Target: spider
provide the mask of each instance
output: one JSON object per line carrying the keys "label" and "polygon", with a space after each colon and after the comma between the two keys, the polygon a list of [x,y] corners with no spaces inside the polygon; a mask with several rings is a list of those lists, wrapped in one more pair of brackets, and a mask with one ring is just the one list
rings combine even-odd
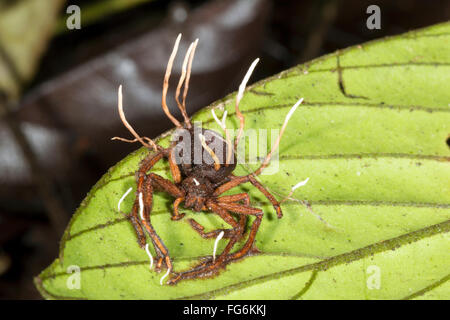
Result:
{"label": "spider", "polygon": [[[213,111],[213,116],[225,132],[226,138],[212,130],[200,128],[192,124],[186,112],[185,102],[188,90],[192,63],[198,39],[192,43],[188,49],[182,65],[182,71],[175,94],[176,102],[185,121],[181,124],[170,112],[166,102],[170,75],[181,37],[179,33],[168,62],[163,84],[162,97],[162,108],[166,115],[183,135],[175,135],[169,147],[164,148],[156,144],[152,139],[138,135],[125,118],[122,102],[122,86],[119,87],[118,98],[118,107],[121,120],[135,138],[134,140],[116,137],[112,138],[127,142],[137,142],[154,151],[143,159],[135,175],[137,185],[136,196],[131,212],[128,216],[136,232],[140,247],[148,250],[144,230],[148,233],[157,255],[155,269],[159,273],[163,267],[167,268],[166,276],[170,274],[169,284],[174,284],[181,280],[207,277],[215,275],[229,263],[242,258],[257,250],[253,245],[263,217],[263,210],[251,206],[248,193],[240,193],[229,195],[222,194],[242,184],[249,182],[255,187],[268,199],[275,209],[278,218],[282,217],[281,204],[256,178],[270,162],[271,156],[278,146],[289,119],[303,99],[299,100],[292,108],[286,117],[277,139],[259,168],[253,172],[244,176],[235,176],[233,172],[236,166],[236,149],[244,129],[245,119],[238,106],[243,96],[246,85],[259,59],[254,60],[241,84],[236,99],[235,109],[240,125],[233,144],[225,124],[226,112],[221,123]],[[185,214],[179,211],[180,205],[197,212],[208,211],[216,214],[232,227],[228,229],[221,229],[205,232],[204,227],[193,219],[188,220],[191,227],[205,239],[220,238],[229,239],[225,249],[216,257],[208,258],[189,270],[181,272],[174,272],[171,258],[168,249],[151,224],[150,216],[154,190],[166,192],[175,198],[171,219],[175,221],[183,218]],[[173,181],[167,179],[150,171],[154,165],[164,158],[168,160]],[[246,242],[239,250],[232,252],[236,244],[244,238],[246,224],[249,216],[254,216]],[[183,101],[178,98],[184,83]],[[195,161],[195,154],[203,155],[201,161]]]}

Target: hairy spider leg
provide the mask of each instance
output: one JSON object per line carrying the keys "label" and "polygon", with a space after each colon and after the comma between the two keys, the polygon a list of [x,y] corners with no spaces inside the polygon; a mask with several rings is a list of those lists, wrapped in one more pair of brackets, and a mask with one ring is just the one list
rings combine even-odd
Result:
{"label": "hairy spider leg", "polygon": [[204,226],[203,226],[195,220],[194,219],[190,219],[188,220],[191,226],[202,238],[206,239],[210,239],[215,238],[222,232],[224,232],[224,234],[223,238],[229,238],[233,237],[235,232],[234,228],[230,229],[221,229],[213,230],[209,232],[204,232]]}
{"label": "hairy spider leg", "polygon": [[[171,267],[171,263],[167,248],[154,229],[150,221],[150,213],[152,208],[153,196],[153,189],[155,186],[175,195],[181,196],[182,192],[174,185],[170,181],[152,173],[148,175],[145,173],[153,168],[153,166],[168,154],[163,150],[162,150],[148,156],[142,161],[139,169],[136,174],[137,186],[136,195],[143,194],[144,209],[144,220],[140,219],[139,214],[140,204],[137,196],[135,200],[132,211],[129,217],[132,224],[136,232],[139,244],[141,248],[144,248],[146,244],[146,239],[143,231],[144,227],[150,237],[159,258],[155,268],[159,270],[164,260],[169,269]],[[166,187],[169,183],[171,186]]]}
{"label": "hairy spider leg", "polygon": [[[246,255],[251,250],[262,219],[263,213],[261,209],[254,208],[247,205],[240,205],[223,202],[219,203],[220,207],[229,211],[242,215],[253,215],[257,217],[252,224],[248,239],[245,245],[237,252],[227,258],[225,264],[230,261],[238,259]],[[277,213],[278,218],[282,218],[282,211],[279,203],[272,194],[265,189],[254,177],[251,173],[250,175],[238,177],[232,177],[232,180],[217,188],[214,193],[214,196],[218,196],[223,193],[241,184],[248,182],[252,183],[257,188],[261,191],[272,204]]]}
{"label": "hairy spider leg", "polygon": [[176,162],[175,157],[175,148],[172,147],[172,148],[167,151],[167,156],[169,164],[172,177],[174,181],[174,183],[180,183],[182,179],[180,170]]}
{"label": "hairy spider leg", "polygon": [[[222,263],[225,261],[226,257],[233,247],[237,241],[238,237],[231,237],[225,248],[221,254],[215,259],[215,262],[211,263],[211,261],[206,261],[191,269],[180,273],[176,273],[167,283],[170,284],[174,284],[181,280],[186,279],[190,279],[198,277],[203,277],[210,276],[218,272],[220,268],[226,264]],[[242,228],[241,224],[236,221],[227,210],[221,207],[215,202],[211,200],[207,202],[207,206],[210,210],[219,215],[222,219],[233,227],[233,229],[240,233]]]}
{"label": "hairy spider leg", "polygon": [[[140,200],[136,199],[132,211],[132,215],[140,223],[147,232],[152,242],[158,257],[158,261],[155,269],[159,272],[161,267],[162,261],[164,257],[168,256],[168,250],[164,244],[162,240],[156,232],[151,222],[150,218],[150,214],[152,207],[152,200],[153,186],[147,181],[145,174],[140,176],[139,175],[138,187],[137,185],[138,194],[143,196],[143,207],[141,208]],[[143,220],[138,216],[138,212],[139,208],[143,210]],[[139,242],[141,243],[145,242],[145,238]]]}
{"label": "hairy spider leg", "polygon": [[[139,244],[141,248],[145,247],[146,241],[144,232],[142,227],[140,223],[139,224],[140,218],[138,213],[139,211],[139,204],[138,197],[136,196],[134,204],[131,212],[129,216],[130,221],[132,224],[136,232]],[[152,154],[148,156],[142,161],[139,169],[137,173],[136,179],[139,187],[139,181],[144,179],[139,177],[143,175],[149,170],[159,161],[163,158],[164,154],[161,150],[159,152]],[[137,189],[136,194],[137,195],[142,191],[142,187],[143,181],[140,182],[141,190]]]}
{"label": "hairy spider leg", "polygon": [[[162,264],[162,260],[165,259],[166,263],[170,262],[169,252],[167,248],[159,237],[156,233],[151,225],[150,220],[150,213],[152,208],[153,202],[153,193],[154,189],[162,190],[168,193],[175,198],[179,198],[184,196],[184,193],[174,184],[170,181],[154,173],[150,173],[143,177],[144,188],[145,194],[144,192],[145,221],[143,221],[144,226],[149,233],[155,246],[155,250],[157,247],[161,253],[156,268],[158,270]],[[140,186],[138,182],[138,188]],[[166,266],[169,268],[169,265]]]}
{"label": "hairy spider leg", "polygon": [[171,218],[174,222],[175,221],[182,219],[185,215],[185,213],[180,213],[179,210],[179,205],[183,202],[185,198],[183,197],[179,197],[181,198],[176,198],[176,199],[173,204],[173,214]]}
{"label": "hairy spider leg", "polygon": [[[233,247],[243,236],[247,219],[247,214],[240,214],[238,224],[235,224],[233,217],[230,213],[223,205],[232,204],[236,205],[229,208],[234,209],[240,206],[236,204],[242,200],[247,208],[250,203],[250,199],[247,193],[241,193],[239,194],[229,195],[218,198],[216,203],[213,202],[209,204],[211,206],[211,210],[220,216],[234,228],[230,229],[220,229],[205,233],[204,231],[204,227],[193,219],[190,219],[189,221],[193,229],[199,233],[203,238],[208,239],[215,238],[223,232],[223,238],[227,238],[231,239],[227,246],[217,259],[213,259],[212,263],[209,261],[202,263],[199,265],[186,272],[177,274],[169,283],[173,284],[183,279],[192,278],[199,276],[211,275],[219,271],[220,267],[224,265],[224,261],[229,260],[227,256]],[[253,212],[262,213],[262,210],[251,208]],[[242,209],[236,210],[242,213]]]}
{"label": "hairy spider leg", "polygon": [[[231,225],[235,231],[235,236],[230,238],[223,252],[214,260],[208,260],[189,270],[184,272],[178,273],[171,279],[168,282],[168,284],[174,284],[181,280],[194,278],[211,276],[215,274],[228,263],[246,255],[252,247],[256,233],[259,227],[263,214],[261,209],[254,208],[245,206],[245,208],[236,204],[234,207],[231,203],[225,202],[219,203],[210,199],[207,203],[207,205],[213,212],[217,214],[229,224]],[[252,225],[249,237],[242,249],[235,253],[231,254],[229,253],[240,238],[240,234],[243,234],[244,224],[240,221],[246,221],[241,218],[243,217],[247,218],[247,215],[255,215],[256,217],[255,221]],[[229,212],[234,212],[242,215],[239,223],[234,220]],[[225,208],[224,205],[229,207],[230,209]],[[223,230],[218,230],[219,234]]]}
{"label": "hairy spider leg", "polygon": [[252,183],[256,187],[260,190],[263,194],[272,204],[276,212],[278,217],[282,217],[282,212],[280,207],[280,203],[276,199],[261,183],[254,178],[253,173],[245,176],[232,176],[231,181],[227,182],[220,186],[216,189],[213,195],[218,196],[229,190],[242,184],[248,182]]}
{"label": "hairy spider leg", "polygon": [[[219,229],[208,232],[204,232],[204,227],[192,218],[188,220],[192,228],[197,232],[205,239],[209,239],[217,237],[223,230],[224,234],[223,238],[230,238],[237,235],[239,236],[237,241],[239,241],[242,237],[244,233],[244,230],[247,219],[246,215],[240,215],[239,222],[240,228],[238,229],[239,233],[234,228],[230,229]],[[243,201],[245,205],[249,206],[250,200],[248,194],[244,193],[239,193],[241,194],[229,195],[217,198],[217,202],[220,206],[222,202],[223,203],[231,203],[236,202]],[[202,209],[206,211],[209,209],[205,207]]]}
{"label": "hairy spider leg", "polygon": [[[250,206],[250,198],[248,194],[246,193],[240,193],[238,194],[228,195],[216,198],[219,205],[223,203],[237,203],[241,201],[247,206]],[[247,220],[247,216],[243,215],[240,215],[240,220],[239,222],[242,228],[242,232],[240,237],[242,237],[244,232],[244,230]]]}

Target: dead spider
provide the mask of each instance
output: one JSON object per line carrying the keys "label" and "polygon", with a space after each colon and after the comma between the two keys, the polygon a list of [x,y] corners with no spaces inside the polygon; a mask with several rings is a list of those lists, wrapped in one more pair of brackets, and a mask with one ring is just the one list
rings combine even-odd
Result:
{"label": "dead spider", "polygon": [[[184,124],[180,123],[170,112],[166,103],[169,79],[174,59],[177,52],[181,36],[178,35],[172,53],[169,59],[164,79],[162,95],[162,107],[165,113],[178,129],[187,132],[187,136],[179,136],[173,140],[168,148],[163,148],[147,137],[140,137],[127,121],[124,114],[122,104],[122,91],[120,86],[118,97],[118,107],[121,120],[136,139],[132,140],[117,137],[113,138],[128,142],[139,142],[146,147],[155,151],[147,156],[141,163],[136,175],[137,188],[135,201],[129,218],[137,234],[139,245],[146,250],[153,266],[153,260],[146,243],[145,230],[151,239],[157,255],[155,268],[158,273],[165,264],[167,272],[161,280],[161,285],[166,276],[172,273],[169,284],[174,284],[181,280],[211,276],[217,273],[229,263],[246,256],[252,251],[255,238],[263,216],[262,210],[251,206],[249,194],[245,193],[221,196],[225,192],[244,183],[249,182],[258,189],[272,204],[279,218],[283,217],[280,203],[256,178],[269,163],[273,153],[277,148],[290,117],[303,99],[299,100],[289,112],[276,141],[258,169],[246,176],[236,176],[232,173],[236,166],[235,151],[243,132],[245,120],[239,109],[239,104],[244,92],[246,84],[259,59],[254,61],[241,83],[236,99],[235,110],[241,124],[233,144],[225,124],[226,112],[220,122],[213,111],[213,116],[225,132],[226,138],[214,131],[193,126],[186,112],[185,104],[193,59],[198,39],[190,45],[183,62],[182,71],[175,95],[176,101],[184,119]],[[187,271],[175,273],[168,249],[151,224],[150,217],[153,201],[153,194],[155,190],[167,192],[175,198],[173,210],[172,220],[180,220],[185,214],[178,211],[180,205],[198,212],[211,211],[220,217],[233,228],[205,232],[204,227],[193,219],[189,219],[190,226],[205,239],[217,238],[213,256]],[[149,171],[159,161],[164,158],[168,159],[173,182]],[[255,216],[246,242],[238,251],[230,253],[235,244],[243,238],[248,216]],[[223,252],[216,257],[217,242],[223,237],[229,240]],[[184,83],[183,99],[180,103],[179,94]],[[195,160],[195,154],[202,155],[200,162]],[[120,211],[120,203],[130,191],[129,189],[119,203]]]}

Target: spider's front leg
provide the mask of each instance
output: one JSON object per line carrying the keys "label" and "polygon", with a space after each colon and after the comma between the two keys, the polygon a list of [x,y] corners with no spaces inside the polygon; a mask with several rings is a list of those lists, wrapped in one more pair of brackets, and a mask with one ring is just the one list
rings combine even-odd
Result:
{"label": "spider's front leg", "polygon": [[280,218],[283,216],[281,208],[280,203],[255,177],[253,173],[245,176],[232,176],[231,181],[225,183],[216,189],[214,193],[215,196],[218,196],[229,190],[242,184],[248,182],[252,183],[272,204],[277,214],[277,217]]}
{"label": "spider's front leg", "polygon": [[155,270],[160,271],[163,263],[171,270],[172,266],[168,250],[161,238],[157,234],[150,221],[150,215],[153,204],[153,192],[155,188],[165,191],[177,198],[184,197],[183,192],[176,187],[172,182],[160,176],[153,173],[146,174],[154,165],[171,151],[171,149],[164,149],[150,156],[143,160],[136,174],[137,186],[137,196],[130,216],[130,220],[133,225],[137,235],[139,243],[142,249],[146,245],[146,241],[143,228],[146,230],[150,237],[158,257]]}
{"label": "spider's front leg", "polygon": [[146,172],[150,170],[154,165],[164,157],[164,152],[161,150],[156,153],[148,156],[142,161],[138,170],[136,174],[137,186],[136,198],[131,212],[128,217],[134,228],[138,239],[138,242],[141,248],[144,248],[146,244],[146,240],[144,232],[142,227],[140,223],[139,210],[140,212],[139,194],[143,193],[144,183],[144,179]]}
{"label": "spider's front leg", "polygon": [[173,182],[153,173],[143,176],[143,205],[144,203],[143,215],[141,218],[141,222],[151,238],[154,245],[155,249],[158,254],[158,259],[156,265],[156,271],[160,270],[163,263],[165,263],[168,269],[172,269],[172,267],[168,249],[160,238],[156,233],[150,221],[150,214],[153,203],[153,192],[155,188],[168,193],[172,196],[178,198],[183,198],[184,194]]}
{"label": "spider's front leg", "polygon": [[209,209],[220,216],[226,222],[232,226],[232,233],[227,245],[221,254],[215,259],[212,258],[205,261],[187,271],[176,274],[166,283],[170,284],[174,284],[184,279],[191,279],[211,276],[219,272],[221,268],[225,266],[224,261],[226,257],[240,237],[243,232],[243,222],[237,222],[227,210],[221,207],[215,201],[209,200],[206,205]]}
{"label": "spider's front leg", "polygon": [[[207,206],[212,211],[217,214],[234,228],[229,230],[232,234],[224,250],[216,259],[212,258],[205,261],[190,270],[177,274],[168,281],[168,284],[174,284],[181,280],[188,279],[208,277],[216,274],[230,262],[234,260],[238,259],[248,253],[252,247],[256,233],[262,218],[262,210],[245,205],[236,204],[239,200],[249,201],[248,195],[238,194],[239,195],[226,196],[221,200],[207,200]],[[252,225],[249,238],[244,246],[238,252],[231,254],[230,253],[236,242],[240,240],[244,232],[245,223],[248,215],[255,215],[256,219]],[[230,211],[240,214],[240,219],[238,223],[230,213]]]}
{"label": "spider's front leg", "polygon": [[[239,228],[225,229],[219,229],[208,232],[204,232],[204,227],[193,219],[189,219],[189,222],[192,228],[202,236],[202,238],[207,239],[215,238],[223,231],[224,233],[223,238],[227,239],[233,237],[237,234],[239,235],[238,241],[243,237],[245,229],[247,218],[245,215],[241,215],[239,219]],[[217,199],[218,204],[225,203],[237,203],[243,201],[245,205],[250,205],[250,199],[248,194],[244,193],[229,195],[218,198]],[[207,210],[206,206],[204,210]],[[230,214],[228,215],[232,218]]]}

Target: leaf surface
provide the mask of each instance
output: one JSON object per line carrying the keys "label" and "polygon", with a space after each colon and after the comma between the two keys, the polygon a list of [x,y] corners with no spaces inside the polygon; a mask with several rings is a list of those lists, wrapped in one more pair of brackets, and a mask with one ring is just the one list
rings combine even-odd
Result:
{"label": "leaf surface", "polygon": [[[280,145],[279,160],[272,163],[271,168],[279,168],[275,174],[260,176],[260,181],[281,200],[294,184],[309,177],[309,183],[297,190],[293,197],[310,202],[315,215],[297,200],[283,203],[284,218],[277,219],[273,209],[256,189],[248,185],[233,189],[232,193],[249,192],[253,204],[263,209],[265,214],[255,245],[262,253],[228,265],[225,271],[210,279],[183,281],[174,286],[160,286],[160,275],[150,270],[147,254],[137,244],[132,226],[117,210],[118,200],[129,187],[135,188],[134,172],[148,151],[139,149],[112,168],[91,191],[74,216],[62,240],[60,257],[36,278],[37,286],[45,298],[135,299],[450,299],[449,275],[450,253],[449,231],[450,227],[450,151],[446,142],[450,132],[450,51],[450,24],[446,23],[399,36],[387,38],[343,50],[290,69],[253,85],[246,93],[241,103],[247,129],[279,129],[290,107],[301,97],[306,98],[291,119]],[[215,215],[184,210],[186,217],[176,223],[170,220],[172,198],[156,192],[151,221],[169,249],[177,271],[184,270],[203,256],[212,255],[214,240],[203,240],[188,224],[187,219],[193,217],[209,230],[227,226]],[[207,127],[220,129],[212,119],[211,108],[228,110],[228,128],[238,128],[238,121],[234,116],[234,94],[200,111],[192,118]],[[66,270],[71,264],[81,267],[81,288],[70,290],[67,285],[73,275]],[[168,163],[159,162],[153,171],[169,178]],[[242,175],[258,167],[256,163],[237,167],[235,174]],[[122,203],[122,210],[128,213],[134,200],[132,195]],[[167,146],[167,137],[158,141]],[[227,242],[220,241],[219,251]]]}

